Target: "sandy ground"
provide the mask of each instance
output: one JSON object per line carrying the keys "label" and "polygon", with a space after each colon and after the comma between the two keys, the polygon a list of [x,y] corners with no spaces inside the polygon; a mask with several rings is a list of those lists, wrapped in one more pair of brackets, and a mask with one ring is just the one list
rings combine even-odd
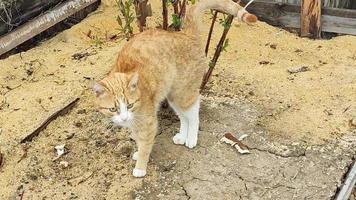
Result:
{"label": "sandy ground", "polygon": [[[177,118],[168,108],[160,111],[160,129],[149,166],[149,175],[143,179],[135,179],[130,175],[134,164],[130,157],[136,145],[128,139],[128,131],[114,126],[94,110],[91,86],[93,81],[102,78],[110,69],[118,51],[126,41],[109,38],[117,33],[116,8],[102,6],[81,23],[28,51],[0,61],[0,150],[4,156],[4,162],[0,170],[0,199],[19,199],[19,195],[23,194],[23,199],[330,199],[335,193],[349,165],[355,157],[356,141],[356,129],[349,121],[356,120],[356,36],[346,36],[317,41],[300,38],[293,34],[260,22],[255,25],[234,24],[229,35],[230,45],[219,61],[214,74],[202,98],[200,141],[194,151],[175,145],[170,141],[180,124]],[[77,97],[81,98],[79,105],[68,114],[57,119],[32,142],[20,145],[19,141],[36,128],[49,116]],[[218,141],[226,131],[238,135],[249,134],[245,141],[251,148],[251,154],[242,156],[225,144]],[[160,21],[160,11],[157,1],[153,1],[154,17],[148,22],[152,28]],[[55,156],[54,146],[65,143],[68,153],[54,162]],[[90,31],[104,43],[99,45],[85,35]],[[219,39],[222,27],[217,24],[213,45]],[[205,40],[209,26],[207,22],[201,39]],[[308,70],[298,73],[289,73],[302,67]],[[70,163],[67,167],[60,165],[61,160]]]}

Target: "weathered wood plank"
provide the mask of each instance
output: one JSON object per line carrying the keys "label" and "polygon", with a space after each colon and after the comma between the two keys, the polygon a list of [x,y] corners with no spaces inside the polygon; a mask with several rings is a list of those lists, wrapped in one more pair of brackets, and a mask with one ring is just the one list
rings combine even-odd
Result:
{"label": "weathered wood plank", "polygon": [[356,19],[354,18],[349,18],[339,17],[326,15],[322,17],[322,31],[336,33],[348,34],[352,35],[356,35]]}
{"label": "weathered wood plank", "polygon": [[[246,10],[258,16],[258,18],[270,24],[275,26],[288,27],[300,27],[300,22],[299,20],[300,16],[299,11],[300,13],[300,7],[298,6],[284,3],[280,3],[263,1],[254,1]],[[250,0],[243,0],[243,2],[242,6]]]}
{"label": "weathered wood plank", "polygon": [[[322,7],[336,8],[351,9],[355,9],[356,7],[356,1],[354,0],[323,0],[322,3]],[[301,5],[301,0],[272,0],[270,1],[285,3],[293,4],[297,5]]]}
{"label": "weathered wood plank", "polygon": [[348,200],[356,183],[356,161],[354,161],[349,170],[344,183],[343,184],[340,191],[338,193],[336,198],[334,199],[339,200]]}
{"label": "weathered wood plank", "polygon": [[[250,12],[258,16],[259,20],[264,21],[274,26],[286,27],[293,28],[300,28],[300,13],[301,9],[300,6],[291,4],[274,2],[263,0],[257,0],[246,9]],[[336,33],[356,35],[356,10],[343,9],[331,8],[322,8],[321,15],[321,31],[326,32],[331,32]],[[249,1],[250,0],[242,0],[242,6]]]}
{"label": "weathered wood plank", "polygon": [[322,15],[337,16],[337,17],[350,18],[356,18],[356,10],[347,9],[331,8],[322,8]]}
{"label": "weathered wood plank", "polygon": [[302,0],[301,9],[301,31],[300,33],[302,37],[310,37],[315,39],[321,37],[321,0]]}
{"label": "weathered wood plank", "polygon": [[[5,6],[1,2],[5,0],[0,0],[0,11],[1,9],[0,15],[3,20],[0,20],[0,35],[3,35],[19,26],[40,14],[44,11],[47,10],[61,2],[63,0],[45,0],[47,1],[39,0],[24,1],[22,0],[10,0],[10,5]],[[5,12],[3,11],[8,10]],[[5,14],[8,13],[9,15]],[[6,5],[6,0],[5,3]]]}
{"label": "weathered wood plank", "polygon": [[44,31],[75,13],[97,1],[98,0],[71,0],[64,3],[40,16],[39,16],[17,28],[17,29],[10,33],[4,36],[0,37],[0,55],[1,55],[12,49],[40,33]]}

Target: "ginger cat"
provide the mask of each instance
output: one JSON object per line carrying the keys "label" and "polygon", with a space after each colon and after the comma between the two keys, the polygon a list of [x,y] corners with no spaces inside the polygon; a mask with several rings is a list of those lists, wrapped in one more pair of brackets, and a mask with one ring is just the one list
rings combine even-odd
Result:
{"label": "ginger cat", "polygon": [[170,32],[162,30],[148,30],[134,36],[123,48],[119,54],[115,66],[107,77],[95,84],[94,88],[97,98],[97,105],[100,112],[111,118],[114,123],[120,126],[127,127],[132,131],[132,137],[136,142],[139,150],[133,154],[133,159],[137,161],[132,173],[136,177],[142,177],[146,175],[146,168],[157,131],[157,112],[163,99],[167,99],[170,105],[178,115],[180,120],[180,131],[173,138],[174,144],[183,145],[189,148],[196,147],[198,139],[199,117],[199,88],[203,77],[208,65],[208,60],[205,55],[199,36],[199,22],[201,21],[203,10],[214,9],[234,15],[241,21],[249,23],[256,22],[257,18],[235,3],[230,0],[202,0],[196,5],[190,7],[187,11],[184,30],[180,32]]}

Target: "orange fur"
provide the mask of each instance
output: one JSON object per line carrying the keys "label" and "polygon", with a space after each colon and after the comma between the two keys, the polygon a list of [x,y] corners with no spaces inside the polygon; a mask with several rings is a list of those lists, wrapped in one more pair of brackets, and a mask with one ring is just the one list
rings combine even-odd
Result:
{"label": "orange fur", "polygon": [[255,15],[249,14],[251,15],[246,16],[246,20],[244,20],[248,23],[253,23],[257,22],[257,17]]}
{"label": "orange fur", "polygon": [[[183,112],[189,110],[198,99],[199,95],[199,87],[208,64],[208,60],[205,56],[199,37],[199,25],[202,11],[209,9],[218,9],[238,17],[241,21],[252,22],[258,19],[247,13],[238,5],[229,0],[202,0],[196,5],[188,9],[185,21],[185,29],[180,32],[169,32],[162,30],[148,30],[133,37],[122,49],[113,68],[108,76],[98,83],[96,88],[97,96],[97,103],[100,111],[109,117],[112,117],[120,112],[119,100],[133,107],[128,110],[134,114],[134,120],[128,123],[138,146],[138,158],[135,169],[146,170],[147,164],[157,130],[157,111],[162,100],[166,98],[173,104]],[[241,17],[243,13],[246,14],[247,18]]]}

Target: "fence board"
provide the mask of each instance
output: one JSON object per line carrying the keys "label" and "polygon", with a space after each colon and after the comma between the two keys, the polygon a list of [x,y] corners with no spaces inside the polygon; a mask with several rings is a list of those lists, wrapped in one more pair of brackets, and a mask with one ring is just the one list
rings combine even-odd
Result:
{"label": "fence board", "polygon": [[44,14],[39,16],[28,22],[19,27],[10,33],[1,37],[0,38],[0,55],[1,55],[14,48],[20,44],[26,41],[56,24],[77,12],[82,9],[88,6],[97,1],[98,0],[70,0],[49,11]]}
{"label": "fence board", "polygon": [[[301,11],[300,6],[291,4],[274,2],[261,0],[257,0],[246,9],[250,12],[258,16],[260,20],[268,23],[275,26],[295,28],[300,28],[300,13]],[[345,9],[329,8],[322,8],[321,25],[321,30],[324,32],[329,32],[345,34],[356,35],[356,10]],[[242,5],[246,4],[249,0],[242,0]]]}

